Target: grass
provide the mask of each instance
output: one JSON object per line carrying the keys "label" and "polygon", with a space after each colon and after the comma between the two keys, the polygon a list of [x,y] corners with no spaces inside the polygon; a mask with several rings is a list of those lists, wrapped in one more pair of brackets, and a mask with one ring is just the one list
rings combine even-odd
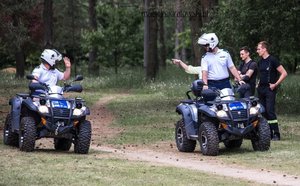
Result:
{"label": "grass", "polygon": [[93,151],[88,155],[76,155],[72,153],[66,153],[44,150],[40,150],[30,153],[23,153],[6,146],[0,145],[0,185],[75,185],[106,185],[120,185],[124,186],[137,185],[191,185],[221,185],[261,185],[252,182],[220,176],[206,174],[201,172],[164,166],[151,165],[140,162],[135,162],[113,158],[109,158],[107,153],[99,151]]}
{"label": "grass", "polygon": [[[60,153],[53,151],[36,151],[32,153],[23,153],[15,149],[5,146],[0,141],[0,185],[40,185],[45,183],[51,185],[151,185],[190,185],[246,185],[256,185],[252,183],[246,182],[214,175],[209,175],[189,170],[167,167],[152,166],[141,162],[132,162],[103,156],[103,152],[93,151],[88,155],[79,156],[72,153]],[[87,77],[81,82],[84,88],[83,93],[77,95],[83,97],[90,106],[105,94],[112,94],[118,92],[128,92],[129,96],[116,99],[107,106],[114,113],[115,119],[113,125],[125,129],[120,135],[105,142],[116,145],[131,144],[150,144],[162,141],[167,142],[174,142],[174,123],[181,117],[175,113],[175,109],[180,100],[185,99],[185,93],[194,77],[186,74],[178,68],[169,67],[168,71],[161,73],[156,81],[146,83],[142,77],[142,71],[138,70],[131,71],[124,69],[121,74],[115,75],[107,71],[104,77],[99,78]],[[241,149],[228,151],[221,143],[221,154],[215,159],[230,164],[234,164],[257,169],[274,170],[300,175],[300,146],[298,142],[300,138],[300,118],[297,114],[300,109],[298,94],[300,87],[299,76],[289,76],[279,90],[277,102],[277,107],[283,141],[272,142],[271,149],[266,152],[254,152],[249,141],[244,141]],[[15,80],[13,76],[0,73],[2,77],[0,93],[0,129],[9,110],[8,99],[18,92],[27,92],[27,80],[23,79]]]}

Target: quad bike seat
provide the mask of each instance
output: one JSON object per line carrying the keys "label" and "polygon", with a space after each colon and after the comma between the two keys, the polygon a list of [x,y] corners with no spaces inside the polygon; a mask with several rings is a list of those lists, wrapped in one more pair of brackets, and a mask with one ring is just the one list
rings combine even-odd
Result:
{"label": "quad bike seat", "polygon": [[16,95],[24,99],[28,98],[30,95],[27,93],[17,93]]}

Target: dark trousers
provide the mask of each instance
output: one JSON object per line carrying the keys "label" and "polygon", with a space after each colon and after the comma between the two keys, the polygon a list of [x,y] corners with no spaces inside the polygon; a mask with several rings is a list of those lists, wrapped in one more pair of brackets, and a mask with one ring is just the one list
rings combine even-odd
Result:
{"label": "dark trousers", "polygon": [[220,90],[226,88],[232,88],[230,83],[229,78],[224,78],[226,79],[218,80],[208,80],[208,87],[210,88],[214,87]]}
{"label": "dark trousers", "polygon": [[274,134],[275,135],[276,134],[280,139],[280,135],[277,118],[275,111],[276,96],[277,92],[275,88],[275,90],[271,90],[268,85],[265,86],[259,86],[257,90],[260,103],[265,107],[265,113],[263,113],[263,115],[268,121],[270,127],[271,133],[271,137],[272,139]]}
{"label": "dark trousers", "polygon": [[239,92],[240,98],[249,98],[250,96],[254,96],[255,92],[255,85],[254,85],[247,83],[246,84],[240,85],[239,86],[237,89],[238,94]]}

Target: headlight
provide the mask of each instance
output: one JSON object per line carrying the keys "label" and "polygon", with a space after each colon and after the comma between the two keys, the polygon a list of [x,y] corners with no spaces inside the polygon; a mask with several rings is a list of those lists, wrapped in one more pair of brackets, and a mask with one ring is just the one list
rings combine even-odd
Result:
{"label": "headlight", "polygon": [[86,108],[87,107],[82,107],[81,109],[75,108],[73,111],[73,116],[80,116],[85,112]]}
{"label": "headlight", "polygon": [[49,112],[49,111],[48,107],[44,105],[40,105],[38,108],[39,112],[43,114],[48,114]]}
{"label": "headlight", "polygon": [[216,115],[217,113],[217,117],[222,118],[227,118],[228,117],[227,113],[223,110],[218,110],[220,111],[217,111]]}
{"label": "headlight", "polygon": [[258,114],[260,109],[260,105],[258,103],[255,107],[251,107],[250,110],[250,115],[257,115]]}

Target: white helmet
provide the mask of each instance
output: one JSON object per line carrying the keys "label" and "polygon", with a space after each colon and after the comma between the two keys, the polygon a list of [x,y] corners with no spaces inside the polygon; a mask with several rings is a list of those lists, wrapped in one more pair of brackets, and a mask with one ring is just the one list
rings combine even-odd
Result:
{"label": "white helmet", "polygon": [[198,40],[198,44],[203,45],[208,45],[210,49],[214,49],[218,44],[219,42],[218,38],[215,33],[207,33],[209,34],[204,33],[203,36],[202,34]]}
{"label": "white helmet", "polygon": [[53,49],[45,49],[42,53],[41,55],[41,59],[48,63],[51,67],[55,65],[56,61],[58,61],[62,60],[62,56],[57,50]]}

